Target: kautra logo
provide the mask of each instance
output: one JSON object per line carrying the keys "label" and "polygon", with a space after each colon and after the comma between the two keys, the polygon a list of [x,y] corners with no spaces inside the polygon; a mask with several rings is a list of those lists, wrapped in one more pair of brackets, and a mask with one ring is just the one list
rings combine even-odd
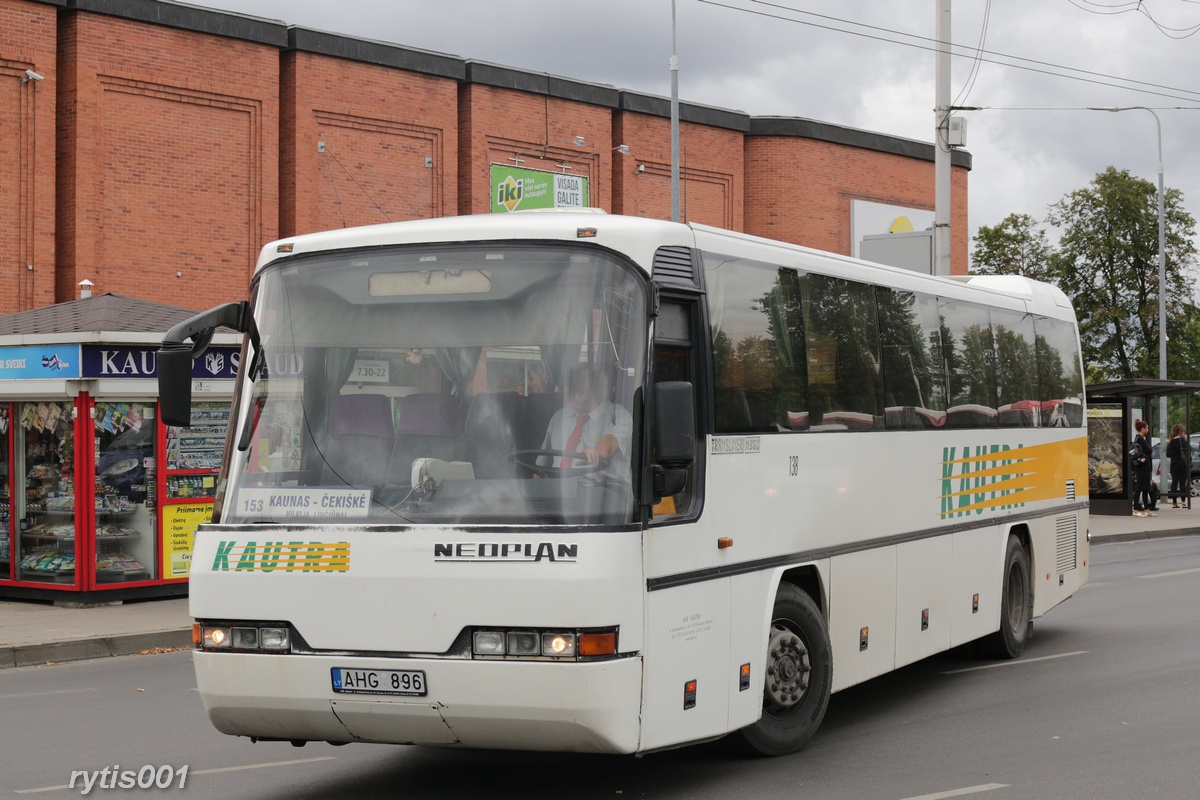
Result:
{"label": "kautra logo", "polygon": [[943,519],[1023,506],[1026,498],[1022,495],[1031,488],[1026,479],[1034,473],[1025,462],[1035,460],[1027,456],[1024,446],[1013,450],[1007,445],[992,444],[962,447],[944,447],[941,465],[941,502],[940,515]]}
{"label": "kautra logo", "polygon": [[211,570],[215,572],[298,572],[315,573],[348,572],[350,567],[350,542],[250,541],[241,544],[235,540],[223,540],[218,542]]}
{"label": "kautra logo", "polygon": [[1028,503],[1047,500],[1072,500],[1074,485],[1086,485],[1087,439],[1082,436],[1072,439],[1014,448],[1000,444],[970,445],[963,447],[944,447],[941,462],[940,518],[945,519],[1021,507]]}

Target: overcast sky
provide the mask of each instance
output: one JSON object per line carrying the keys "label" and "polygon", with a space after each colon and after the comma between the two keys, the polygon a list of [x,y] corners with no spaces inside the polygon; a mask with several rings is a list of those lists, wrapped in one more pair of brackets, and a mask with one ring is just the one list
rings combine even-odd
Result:
{"label": "overcast sky", "polygon": [[[974,158],[969,180],[970,234],[1017,211],[1044,220],[1049,205],[1111,165],[1156,183],[1157,137],[1154,118],[1144,110],[1110,113],[1073,109],[1148,105],[1161,118],[1165,185],[1183,190],[1188,211],[1200,217],[1200,164],[1193,155],[1200,138],[1200,0],[973,0],[952,5],[952,97],[955,105],[985,107],[981,112],[961,112],[967,119],[967,149]],[[933,142],[935,0],[675,0],[680,100],[767,116],[797,116],[929,142]],[[291,24],[403,45],[669,97],[672,0],[195,0],[193,4],[280,20]],[[982,61],[973,58],[982,40]]]}

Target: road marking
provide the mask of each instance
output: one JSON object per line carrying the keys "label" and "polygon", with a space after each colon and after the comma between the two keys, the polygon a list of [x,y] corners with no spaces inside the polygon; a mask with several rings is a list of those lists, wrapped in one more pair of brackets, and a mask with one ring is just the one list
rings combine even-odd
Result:
{"label": "road marking", "polygon": [[296,765],[337,759],[333,756],[332,756],[274,762],[270,762],[247,765],[199,770],[191,774],[197,775],[229,772],[253,769]]}
{"label": "road marking", "polygon": [[1037,662],[1051,660],[1085,654],[1091,651],[1074,651],[1060,654],[1042,657],[1019,660],[1004,661],[972,667],[942,672],[943,675],[949,675],[1002,667],[1017,666]]}
{"label": "road marking", "polygon": [[1148,579],[1200,573],[1200,568],[1193,568],[1191,569],[1180,570],[1136,576],[1141,579]]}
{"label": "road marking", "polygon": [[39,692],[16,693],[10,694],[0,694],[0,700],[17,698],[36,697],[44,696],[86,692],[94,692],[98,690],[91,688],[81,688],[79,689],[70,689],[54,690]]}
{"label": "road marking", "polygon": [[[261,763],[255,764],[199,770],[189,773],[191,775],[212,774],[262,768],[296,765],[337,759],[333,756],[326,756],[304,759]],[[30,789],[15,790],[15,794],[26,794],[65,790],[71,788],[68,784]]]}
{"label": "road marking", "polygon": [[1001,788],[1006,788],[1010,785],[1004,784],[992,783],[987,784],[946,791],[937,793],[911,797],[903,800],[941,800],[945,798],[957,797],[989,791]]}

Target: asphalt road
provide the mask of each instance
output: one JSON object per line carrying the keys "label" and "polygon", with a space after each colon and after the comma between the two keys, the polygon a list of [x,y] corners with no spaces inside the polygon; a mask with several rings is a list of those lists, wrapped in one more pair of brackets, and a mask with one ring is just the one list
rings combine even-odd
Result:
{"label": "asphalt road", "polygon": [[[835,695],[821,731],[802,753],[781,759],[744,759],[720,742],[638,758],[443,750],[369,745],[292,747],[281,743],[254,744],[215,733],[203,715],[187,652],[113,658],[0,672],[0,797],[84,795],[87,772],[111,769],[85,796],[172,795],[196,798],[439,798],[481,800],[488,798],[815,798],[841,800],[977,797],[987,800],[1112,800],[1195,798],[1200,792],[1200,536],[1093,546],[1091,584],[1039,622],[1025,656],[1014,662],[983,661],[962,650],[939,656]],[[150,776],[172,782],[169,789],[100,788],[115,775]],[[189,768],[182,791],[177,770]]]}

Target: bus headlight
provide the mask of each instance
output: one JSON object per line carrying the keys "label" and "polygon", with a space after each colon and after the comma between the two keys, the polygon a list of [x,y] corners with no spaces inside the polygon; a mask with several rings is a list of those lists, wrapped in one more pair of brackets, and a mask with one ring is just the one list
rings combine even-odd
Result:
{"label": "bus headlight", "polygon": [[241,652],[289,652],[291,641],[289,629],[286,625],[245,623],[231,625],[227,623],[213,625],[197,622],[194,628],[193,641],[202,650],[233,650]]}
{"label": "bus headlight", "polygon": [[265,650],[285,650],[289,649],[290,643],[290,637],[287,628],[264,627],[259,629],[259,646]]}
{"label": "bus headlight", "polygon": [[538,660],[584,660],[598,658],[609,658],[618,656],[616,627],[597,630],[548,630],[523,629],[501,630],[474,630],[471,635],[471,654],[477,658],[500,658]]}
{"label": "bus headlight", "polygon": [[238,649],[256,649],[259,644],[259,640],[258,629],[253,627],[233,627],[231,630],[231,647]]}
{"label": "bus headlight", "polygon": [[202,640],[204,648],[220,648],[222,649],[230,647],[231,639],[230,629],[223,627],[205,627],[201,630],[203,635]]}
{"label": "bus headlight", "polygon": [[540,651],[537,633],[528,631],[514,631],[507,634],[507,654],[517,656],[532,656],[539,655]]}
{"label": "bus headlight", "polygon": [[497,631],[476,631],[473,636],[473,652],[477,655],[505,655],[505,636],[503,632]]}
{"label": "bus headlight", "polygon": [[542,655],[556,657],[575,657],[575,635],[571,633],[543,633],[542,638]]}

